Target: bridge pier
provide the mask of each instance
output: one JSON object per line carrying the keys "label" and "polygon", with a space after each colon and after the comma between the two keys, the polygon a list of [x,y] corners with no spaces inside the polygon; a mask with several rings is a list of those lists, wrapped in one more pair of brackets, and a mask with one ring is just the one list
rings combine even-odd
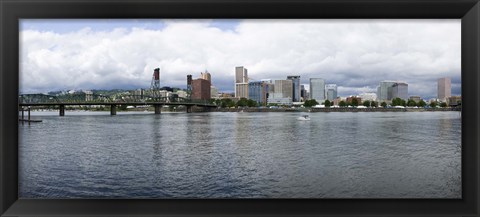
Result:
{"label": "bridge pier", "polygon": [[116,115],[116,105],[111,104],[113,105],[111,105],[110,114],[112,115]]}
{"label": "bridge pier", "polygon": [[65,114],[65,105],[59,105],[59,116],[64,116]]}
{"label": "bridge pier", "polygon": [[192,106],[187,106],[186,109],[187,114],[188,113],[192,113]]}
{"label": "bridge pier", "polygon": [[154,105],[155,114],[161,114],[161,105]]}

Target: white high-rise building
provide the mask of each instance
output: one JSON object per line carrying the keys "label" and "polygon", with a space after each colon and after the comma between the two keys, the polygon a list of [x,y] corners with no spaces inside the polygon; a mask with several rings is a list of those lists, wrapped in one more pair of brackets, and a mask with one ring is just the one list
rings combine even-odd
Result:
{"label": "white high-rise building", "polygon": [[235,68],[235,97],[238,98],[248,98],[248,73],[247,69],[242,66],[240,66]]}
{"label": "white high-rise building", "polygon": [[398,83],[395,81],[381,81],[378,88],[377,89],[377,98],[379,101],[383,101],[392,100],[392,88],[395,83]]}
{"label": "white high-rise building", "polygon": [[437,89],[438,95],[438,99],[443,102],[445,102],[448,97],[451,97],[451,79],[447,77],[443,78],[438,79]]}
{"label": "white high-rise building", "polygon": [[325,87],[325,95],[327,100],[332,101],[337,98],[337,85],[335,84],[326,84]]}
{"label": "white high-rise building", "polygon": [[278,95],[278,94],[282,94],[282,97],[285,98],[291,98],[293,101],[293,81],[291,80],[275,80],[274,89],[274,93]]}
{"label": "white high-rise building", "polygon": [[325,99],[325,80],[321,78],[310,78],[310,83],[309,87],[310,91],[310,99],[314,99],[318,102],[320,103],[324,101]]}
{"label": "white high-rise building", "polygon": [[404,100],[408,100],[408,84],[404,82],[396,82],[396,83],[392,85],[392,99],[399,98]]}

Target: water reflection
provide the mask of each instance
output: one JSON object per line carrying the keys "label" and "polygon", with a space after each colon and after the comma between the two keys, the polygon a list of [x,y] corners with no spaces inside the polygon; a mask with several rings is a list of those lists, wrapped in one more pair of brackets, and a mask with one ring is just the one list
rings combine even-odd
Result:
{"label": "water reflection", "polygon": [[298,121],[299,113],[173,113],[157,115],[149,114],[111,116],[107,115],[74,115],[61,118],[54,116],[41,116],[43,123],[19,127],[19,161],[20,197],[25,198],[352,198],[461,198],[461,126],[460,117],[456,112],[387,113],[309,113],[311,121]]}

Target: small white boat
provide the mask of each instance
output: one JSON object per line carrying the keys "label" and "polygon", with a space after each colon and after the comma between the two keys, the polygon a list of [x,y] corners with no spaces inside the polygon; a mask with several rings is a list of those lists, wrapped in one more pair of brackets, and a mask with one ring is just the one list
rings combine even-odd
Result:
{"label": "small white boat", "polygon": [[308,115],[303,115],[303,116],[296,118],[299,120],[307,121],[311,119],[310,118]]}

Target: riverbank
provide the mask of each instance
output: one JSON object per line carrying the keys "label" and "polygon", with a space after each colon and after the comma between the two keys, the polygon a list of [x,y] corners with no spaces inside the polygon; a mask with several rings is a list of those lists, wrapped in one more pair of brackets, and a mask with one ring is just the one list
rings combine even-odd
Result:
{"label": "riverbank", "polygon": [[[193,112],[428,112],[461,111],[461,108],[347,108],[349,107],[341,108],[217,108],[207,109],[203,107],[193,107]],[[133,109],[122,110],[118,112],[154,112],[153,108],[135,108]],[[175,109],[167,108],[162,108],[161,112],[186,112],[185,108],[180,107]],[[85,110],[76,109],[72,110],[66,110],[69,112],[104,112],[109,110]],[[59,111],[52,109],[32,109],[32,111]]]}
{"label": "riverbank", "polygon": [[461,111],[461,108],[217,108],[210,111],[225,112],[429,112],[436,111],[434,112],[449,111]]}

